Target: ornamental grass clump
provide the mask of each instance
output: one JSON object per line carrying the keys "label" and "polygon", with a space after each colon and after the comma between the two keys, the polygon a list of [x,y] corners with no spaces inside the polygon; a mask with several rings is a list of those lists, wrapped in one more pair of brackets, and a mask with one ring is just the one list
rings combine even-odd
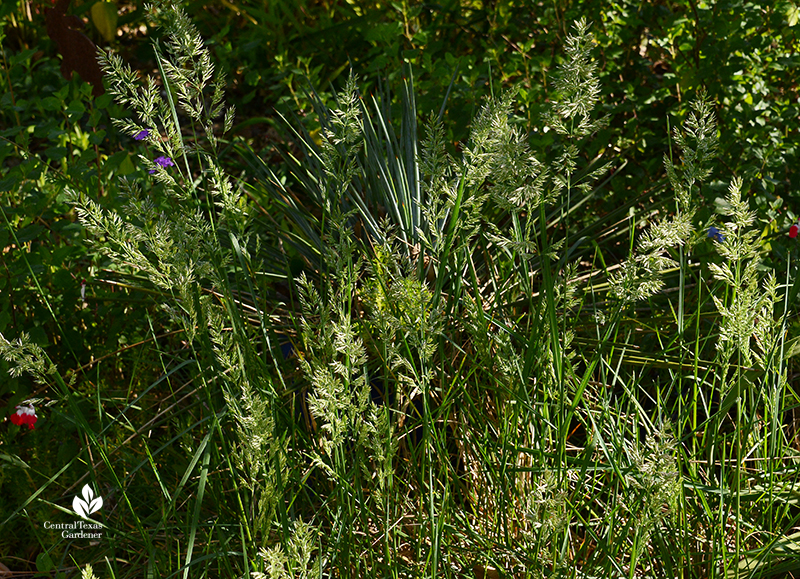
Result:
{"label": "ornamental grass clump", "polygon": [[[700,191],[709,177],[717,133],[712,103],[700,93],[674,139],[680,154],[663,162],[672,192],[641,208],[635,199],[611,216],[581,216],[625,163],[609,154],[590,159],[585,151],[609,121],[595,112],[601,99],[589,25],[580,20],[569,38],[540,130],[555,135],[551,146],[535,151],[514,119],[514,91],[484,101],[472,124],[467,142],[453,148],[442,113],[430,116],[419,139],[412,74],[403,84],[396,118],[388,95],[362,96],[353,74],[330,107],[314,96],[321,129],[318,144],[302,126],[291,127],[301,154],[283,153],[289,176],[280,179],[258,155],[242,151],[253,172],[235,180],[226,173],[219,146],[234,117],[203,41],[180,9],[163,1],[148,8],[167,29],[165,48],[155,47],[161,77],[141,84],[123,61],[110,53],[101,57],[113,93],[133,114],[117,123],[122,132],[154,149],[155,161],[142,157],[141,181],[125,183],[126,211],[109,211],[83,193],[70,192],[81,222],[104,254],[142,288],[155,293],[185,339],[185,350],[172,353],[193,368],[205,426],[187,426],[185,481],[197,476],[196,508],[181,561],[184,577],[213,557],[232,561],[237,573],[254,577],[661,576],[726,576],[767,573],[795,546],[796,451],[784,428],[791,397],[785,363],[786,283],[763,273],[762,249],[736,178],[717,218],[700,223]],[[2,352],[46,380],[51,370],[31,344],[0,341]],[[206,528],[197,513],[211,494],[221,514]],[[169,523],[173,497],[160,522]]]}

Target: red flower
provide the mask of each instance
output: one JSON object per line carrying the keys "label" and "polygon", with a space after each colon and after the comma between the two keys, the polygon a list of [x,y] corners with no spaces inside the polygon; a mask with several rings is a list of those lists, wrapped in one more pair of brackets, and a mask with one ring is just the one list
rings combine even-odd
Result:
{"label": "red flower", "polygon": [[799,232],[800,232],[800,224],[796,223],[791,226],[789,233],[789,237],[793,239],[797,237]]}
{"label": "red flower", "polygon": [[32,406],[17,406],[15,413],[11,415],[10,419],[12,423],[20,426],[23,425],[27,425],[29,429],[33,429],[38,419],[35,410]]}

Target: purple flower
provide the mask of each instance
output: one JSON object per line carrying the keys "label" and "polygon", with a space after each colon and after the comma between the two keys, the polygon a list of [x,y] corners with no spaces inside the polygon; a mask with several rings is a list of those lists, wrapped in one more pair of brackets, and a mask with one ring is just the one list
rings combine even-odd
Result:
{"label": "purple flower", "polygon": [[[175,166],[171,158],[162,156],[157,157],[153,160],[155,164],[160,167],[165,168],[172,166]],[[156,171],[154,168],[149,171],[150,174],[154,174]]]}
{"label": "purple flower", "polygon": [[709,228],[707,236],[720,243],[725,241],[725,238],[718,228],[712,226]]}
{"label": "purple flower", "polygon": [[136,134],[134,137],[135,140],[139,141],[143,140],[149,136],[150,134],[150,130],[148,129],[144,129]]}

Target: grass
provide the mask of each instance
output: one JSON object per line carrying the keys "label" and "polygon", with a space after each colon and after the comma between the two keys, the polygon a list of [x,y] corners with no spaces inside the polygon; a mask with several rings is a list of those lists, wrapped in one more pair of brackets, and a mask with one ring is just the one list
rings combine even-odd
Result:
{"label": "grass", "polygon": [[[675,155],[665,161],[671,192],[645,206],[635,197],[615,215],[585,215],[624,160],[582,154],[604,122],[595,112],[599,96],[588,25],[579,21],[569,39],[543,124],[558,136],[550,149],[535,152],[512,119],[514,93],[487,100],[458,150],[445,141],[441,113],[424,124],[419,138],[412,76],[401,91],[402,117],[391,121],[389,99],[364,99],[352,77],[330,109],[317,99],[321,142],[295,127],[301,158],[284,153],[292,177],[280,180],[255,154],[245,153],[256,179],[231,179],[221,168],[219,146],[232,123],[203,42],[181,10],[160,2],[155,9],[169,13],[168,41],[157,53],[162,82],[149,81],[142,90],[123,61],[108,55],[104,62],[116,98],[134,110],[134,120],[118,123],[131,136],[149,128],[152,155],[174,158],[175,167],[153,167],[151,182],[126,184],[127,208],[110,211],[73,186],[69,197],[96,247],[143,292],[152,292],[176,330],[166,337],[153,324],[148,348],[162,374],[141,393],[119,396],[84,370],[67,379],[34,343],[0,339],[0,354],[37,377],[86,444],[67,466],[81,463],[107,506],[100,512],[106,538],[96,545],[61,542],[52,534],[39,540],[52,559],[45,572],[92,563],[102,577],[146,576],[379,577],[770,577],[798,573],[798,448],[793,417],[798,399],[788,371],[792,270],[770,272],[741,181],[734,177],[714,219],[701,223],[697,209],[718,135],[711,103],[699,94],[692,113],[674,133]],[[85,480],[62,481],[61,470],[3,522],[39,526],[28,505],[55,507],[54,486],[70,497]]]}

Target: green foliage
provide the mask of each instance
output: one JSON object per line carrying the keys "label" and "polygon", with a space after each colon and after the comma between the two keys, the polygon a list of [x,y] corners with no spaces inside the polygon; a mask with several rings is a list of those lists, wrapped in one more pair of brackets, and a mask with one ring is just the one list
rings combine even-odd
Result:
{"label": "green foliage", "polygon": [[[780,163],[792,163],[794,132],[775,128],[793,116],[792,7],[736,2],[707,4],[606,2],[547,5],[535,14],[517,2],[371,5],[240,1],[200,10],[202,4],[148,6],[148,33],[158,38],[147,76],[138,74],[130,46],[102,55],[109,93],[133,113],[59,77],[54,61],[5,51],[4,144],[0,145],[6,226],[1,236],[8,294],[0,303],[0,349],[18,375],[4,387],[9,411],[26,398],[48,410],[25,440],[11,427],[4,435],[3,486],[27,461],[31,483],[6,494],[9,526],[41,521],[74,494],[73,484],[89,470],[108,504],[107,541],[79,553],[53,533],[39,539],[40,560],[106,561],[113,576],[209,575],[226,577],[544,575],[767,576],[792,569],[785,552],[795,549],[797,446],[790,423],[796,393],[787,377],[791,271],[785,244],[773,234],[789,222],[779,213],[792,181]],[[260,122],[291,128],[294,142],[275,156],[251,128]],[[247,117],[238,126],[223,99],[227,87]],[[713,217],[710,202],[721,188],[712,175],[733,182]],[[86,304],[79,293],[83,272],[90,272]],[[134,20],[120,21],[121,34],[131,40]],[[72,446],[54,451],[48,441],[61,439]],[[668,142],[671,118],[684,119]],[[754,182],[754,208],[742,192]],[[263,111],[272,102],[286,118]]]}

